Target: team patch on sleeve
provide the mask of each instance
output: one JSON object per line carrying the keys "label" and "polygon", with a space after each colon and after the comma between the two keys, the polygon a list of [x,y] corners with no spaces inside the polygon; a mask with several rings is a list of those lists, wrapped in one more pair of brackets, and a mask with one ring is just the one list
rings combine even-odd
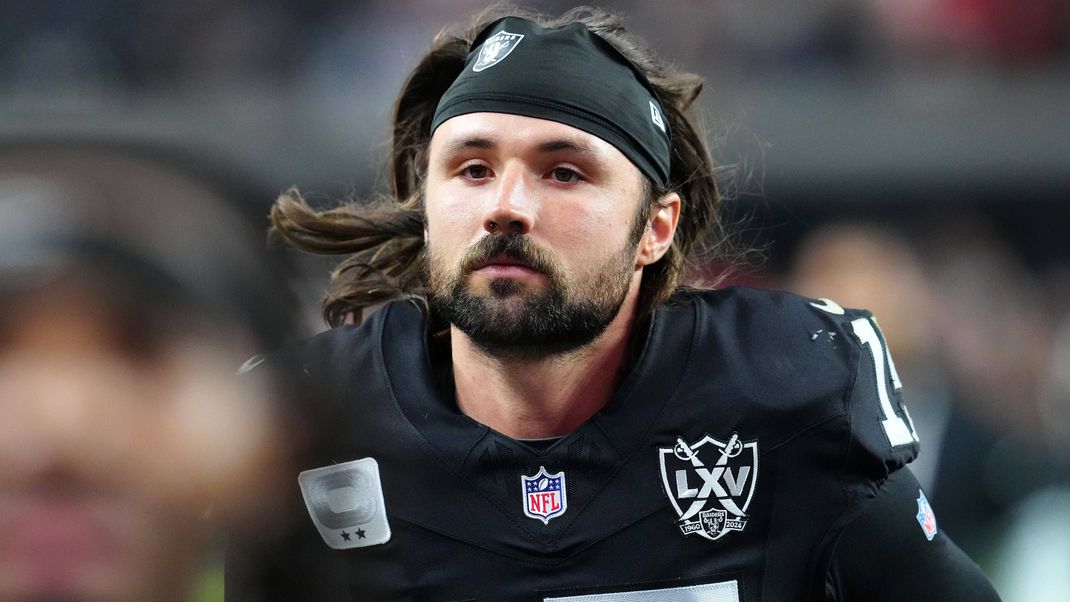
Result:
{"label": "team patch on sleeve", "polygon": [[924,493],[919,488],[917,502],[918,507],[916,519],[921,527],[926,538],[930,541],[934,538],[937,533],[937,527],[935,515],[931,506]]}

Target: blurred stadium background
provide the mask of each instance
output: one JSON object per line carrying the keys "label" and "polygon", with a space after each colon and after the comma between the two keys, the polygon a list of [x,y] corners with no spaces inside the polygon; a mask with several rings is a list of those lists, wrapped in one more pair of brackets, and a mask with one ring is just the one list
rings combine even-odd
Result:
{"label": "blurred stadium background", "polygon": [[[622,11],[662,56],[707,78],[700,108],[728,194],[726,212],[744,243],[762,251],[731,281],[800,291],[874,309],[889,338],[925,450],[915,472],[930,491],[939,522],[980,562],[1007,600],[1068,600],[1070,596],[1070,238],[1070,7],[1066,0],[667,0],[660,3],[624,0],[600,3]],[[367,194],[381,184],[391,103],[409,66],[424,52],[436,30],[486,5],[474,0],[254,0],[14,0],[0,4],[0,140],[5,149],[59,142],[138,154],[220,184],[257,229],[276,194],[291,186],[328,198]],[[328,263],[289,256],[280,258],[302,303],[302,332],[319,329],[316,304]],[[571,6],[555,0],[524,3],[554,13]]]}

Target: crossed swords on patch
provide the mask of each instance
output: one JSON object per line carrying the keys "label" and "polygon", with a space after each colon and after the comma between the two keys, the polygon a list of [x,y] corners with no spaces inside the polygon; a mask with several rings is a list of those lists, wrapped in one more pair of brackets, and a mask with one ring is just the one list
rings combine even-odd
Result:
{"label": "crossed swords on patch", "polygon": [[[685,441],[681,437],[677,437],[677,445],[673,450],[675,456],[682,460],[688,460],[706,482],[714,482],[721,476],[713,477],[713,470],[707,470],[704,463]],[[723,467],[722,472],[727,466],[727,460],[738,455],[743,449],[737,433],[733,433],[721,452],[719,457],[714,464],[714,468]],[[685,521],[690,519],[705,507],[707,499],[700,498],[692,502],[689,508],[681,515],[680,520]],[[737,516],[746,516],[745,512],[732,500],[726,497],[717,499],[725,509]]]}

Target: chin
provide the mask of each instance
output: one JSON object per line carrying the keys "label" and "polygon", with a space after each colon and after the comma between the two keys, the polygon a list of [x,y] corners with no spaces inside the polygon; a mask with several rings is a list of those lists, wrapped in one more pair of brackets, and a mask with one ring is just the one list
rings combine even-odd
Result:
{"label": "chin", "polygon": [[523,293],[528,289],[525,285],[516,279],[499,278],[491,281],[487,287],[492,298],[497,299],[523,298]]}

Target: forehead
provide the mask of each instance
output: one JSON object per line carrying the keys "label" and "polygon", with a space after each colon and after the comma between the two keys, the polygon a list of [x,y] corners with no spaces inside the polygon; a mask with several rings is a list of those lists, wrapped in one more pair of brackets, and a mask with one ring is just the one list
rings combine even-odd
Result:
{"label": "forehead", "polygon": [[431,139],[430,150],[432,157],[462,151],[469,148],[492,148],[522,151],[530,150],[546,152],[567,151],[588,155],[591,159],[598,160],[614,167],[627,166],[639,173],[627,157],[611,144],[594,135],[574,127],[554,121],[525,116],[501,113],[480,112],[457,116],[442,123],[435,131]]}

